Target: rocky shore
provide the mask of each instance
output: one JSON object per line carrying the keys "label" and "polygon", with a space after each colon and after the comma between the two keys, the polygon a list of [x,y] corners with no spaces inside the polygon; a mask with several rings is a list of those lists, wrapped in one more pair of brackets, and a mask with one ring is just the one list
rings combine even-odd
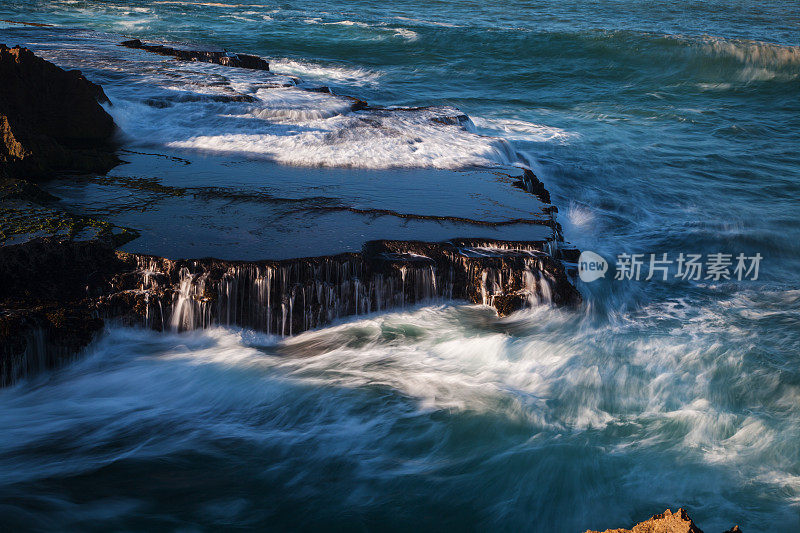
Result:
{"label": "rocky shore", "polygon": [[[2,74],[0,120],[4,130],[2,156],[0,276],[5,280],[0,292],[0,385],[8,385],[27,375],[56,366],[80,353],[109,320],[156,329],[188,330],[220,324],[242,326],[279,335],[291,335],[329,323],[337,318],[400,307],[423,301],[457,299],[493,306],[501,316],[541,302],[572,306],[581,300],[561,261],[575,259],[576,252],[552,240],[512,241],[483,238],[465,238],[439,242],[376,240],[365,242],[360,252],[264,261],[224,261],[216,259],[177,260],[118,251],[117,247],[137,237],[137,231],[71,212],[34,182],[65,173],[102,175],[119,162],[113,148],[114,122],[102,105],[111,105],[103,89],[76,71],[65,71],[22,48],[0,48],[0,70]],[[187,51],[130,41],[123,45],[183,59],[267,70],[269,66],[243,54],[234,56]],[[561,231],[555,222],[538,220],[485,223],[456,217],[404,215],[387,209],[323,208],[325,212],[342,210],[369,217],[384,216],[493,227],[519,223],[550,224],[558,239]],[[549,204],[549,194],[531,171],[525,170],[513,183]]]}
{"label": "rocky shore", "polygon": [[237,325],[279,335],[291,335],[326,324],[338,318],[396,308],[425,301],[460,299],[493,306],[501,316],[538,302],[574,306],[581,298],[570,282],[562,263],[543,250],[546,244],[459,240],[440,243],[381,241],[368,242],[361,253],[275,261],[173,260],[118,251],[114,247],[123,237],[109,232],[84,240],[61,236],[43,237],[0,247],[0,274],[6,282],[0,292],[0,340],[3,346],[0,364],[0,384],[7,385],[31,373],[53,367],[72,357],[88,344],[108,319],[159,330],[185,331],[218,325]]}
{"label": "rocky shore", "polygon": [[[157,330],[183,331],[219,325],[236,325],[278,335],[291,335],[327,324],[339,318],[412,305],[419,302],[456,299],[493,306],[500,316],[540,303],[570,306],[582,301],[567,272],[579,251],[564,245],[547,189],[529,169],[513,177],[513,185],[545,203],[543,224],[553,231],[553,238],[529,241],[463,237],[440,242],[389,239],[367,240],[359,252],[275,260],[239,261],[209,258],[175,259],[118,250],[122,245],[138,237],[137,230],[72,212],[37,184],[55,175],[66,173],[103,175],[118,163],[114,142],[115,123],[103,107],[111,105],[103,89],[76,71],[65,71],[22,48],[0,47],[0,126],[4,132],[0,153],[0,291],[0,386],[7,386],[38,372],[56,367],[78,356],[103,330],[107,320]],[[267,62],[252,55],[184,50],[132,40],[122,45],[184,60],[269,71]],[[702,533],[682,508],[673,514],[670,509],[628,529],[607,529],[603,533]],[[322,210],[481,225],[483,221],[433,215],[410,215],[394,210],[323,206]],[[354,99],[353,110],[367,109],[366,102]],[[489,222],[498,228],[509,222]],[[740,532],[736,526],[725,533]],[[325,87],[310,90],[330,91]]]}

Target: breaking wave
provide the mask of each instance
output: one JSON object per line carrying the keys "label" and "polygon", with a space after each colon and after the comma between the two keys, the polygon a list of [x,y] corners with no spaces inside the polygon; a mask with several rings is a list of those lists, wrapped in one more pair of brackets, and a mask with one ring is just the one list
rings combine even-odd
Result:
{"label": "breaking wave", "polygon": [[[284,73],[309,74],[318,79],[326,77],[365,84],[377,81],[380,73],[283,59],[273,63],[278,73],[232,69],[204,63],[177,62],[147,53],[123,49],[94,35],[96,67],[115,73],[102,83],[113,104],[107,109],[114,117],[128,143],[135,146],[165,146],[184,149],[233,153],[262,158],[289,165],[350,167],[380,169],[418,167],[448,169],[516,163],[518,159],[514,148],[507,139],[476,133],[468,118],[451,105],[416,108],[365,108],[353,98],[332,94],[325,89]],[[83,65],[87,61],[86,48],[68,46],[58,43],[37,43],[37,52],[64,65]]]}
{"label": "breaking wave", "polygon": [[[264,496],[282,494],[282,501],[319,497],[338,509],[353,486],[369,485],[371,497],[349,501],[361,514],[399,499],[409,513],[426,513],[450,494],[481,486],[481,507],[497,510],[486,524],[529,525],[530,507],[513,503],[517,498],[550,504],[536,508],[536,517],[579,531],[599,512],[615,514],[613,501],[620,497],[646,507],[657,501],[702,501],[713,510],[704,522],[714,528],[744,506],[735,493],[707,490],[708,486],[751,484],[758,495],[746,507],[780,529],[794,518],[774,508],[776,492],[798,501],[798,480],[781,469],[798,455],[799,387],[764,371],[770,359],[748,356],[762,339],[757,332],[720,327],[720,321],[739,323],[738,312],[764,306],[759,300],[735,299],[699,311],[678,300],[650,306],[600,322],[591,315],[540,307],[500,319],[481,306],[434,306],[360,318],[284,340],[248,331],[219,329],[172,335],[112,327],[91,354],[68,367],[0,392],[4,407],[0,420],[0,478],[4,487],[62,479],[48,497],[65,498],[64,490],[86,473],[168,468],[188,479],[184,487],[204,514],[217,503],[216,491],[227,483],[215,464],[229,464],[237,453],[250,457],[237,480],[254,488],[241,496],[236,512],[224,515],[231,525],[251,519],[288,519],[284,511],[264,504]],[[165,491],[132,494],[119,516],[135,515],[142,506],[160,508],[159,496]],[[780,311],[782,303],[798,295],[773,293],[767,310],[799,325],[799,313]],[[85,504],[60,513],[66,523],[87,515]],[[454,525],[468,524],[477,514],[451,518]],[[302,492],[286,474],[292,470],[302,477]],[[796,335],[783,340],[800,349]],[[546,498],[558,485],[559,500]],[[613,482],[621,472],[627,472],[621,485]],[[690,478],[703,483],[670,482]],[[556,475],[575,471],[581,476]]]}
{"label": "breaking wave", "polygon": [[301,76],[310,80],[326,83],[336,82],[359,86],[376,86],[382,76],[382,72],[358,68],[348,67],[340,65],[326,65],[312,62],[286,58],[270,58],[270,69],[276,72]]}
{"label": "breaking wave", "polygon": [[538,142],[545,143],[566,143],[571,139],[577,137],[577,133],[566,131],[561,128],[528,122],[523,120],[508,118],[493,118],[471,117],[472,122],[477,128],[510,140]]}

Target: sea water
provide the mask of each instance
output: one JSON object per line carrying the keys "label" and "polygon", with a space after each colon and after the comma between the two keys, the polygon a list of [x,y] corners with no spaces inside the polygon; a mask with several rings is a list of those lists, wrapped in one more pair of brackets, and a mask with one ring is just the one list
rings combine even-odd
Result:
{"label": "sea water", "polygon": [[[580,284],[586,303],[576,311],[542,306],[500,320],[491,309],[454,302],[370,315],[284,340],[234,328],[168,335],[111,326],[85,357],[64,368],[0,390],[0,520],[13,529],[196,530],[207,528],[459,529],[557,531],[628,526],[668,507],[684,506],[705,531],[721,531],[738,522],[745,531],[797,531],[800,526],[800,161],[800,7],[794,1],[518,2],[350,2],[8,1],[0,4],[0,17],[80,29],[101,48],[121,36],[212,46],[264,56],[273,70],[384,106],[441,106],[470,116],[464,129],[442,129],[400,114],[379,117],[380,127],[355,129],[341,99],[317,93],[261,92],[245,72],[227,88],[265,97],[260,111],[206,102],[181,102],[160,108],[137,105],[136,87],[108,89],[128,144],[245,154],[289,165],[341,168],[459,168],[474,165],[531,165],[550,191],[567,239],[612,261],[620,254],[740,253],[763,256],[758,279],[599,280]],[[149,97],[224,90],[210,82],[215,67],[192,65],[170,86],[153,71]],[[0,42],[36,44],[34,30],[2,25]],[[38,43],[57,63],[65,45]]]}

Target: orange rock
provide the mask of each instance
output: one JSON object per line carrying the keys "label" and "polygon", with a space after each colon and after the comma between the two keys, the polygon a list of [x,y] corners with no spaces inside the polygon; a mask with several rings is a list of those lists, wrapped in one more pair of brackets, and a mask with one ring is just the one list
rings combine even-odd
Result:
{"label": "orange rock", "polygon": [[[602,533],[704,533],[694,523],[689,517],[687,513],[683,508],[674,513],[668,509],[663,513],[655,515],[648,520],[635,525],[630,529],[610,529],[606,530]],[[741,530],[735,525],[734,528],[725,533],[741,533]],[[587,530],[586,533],[601,533],[597,531]]]}

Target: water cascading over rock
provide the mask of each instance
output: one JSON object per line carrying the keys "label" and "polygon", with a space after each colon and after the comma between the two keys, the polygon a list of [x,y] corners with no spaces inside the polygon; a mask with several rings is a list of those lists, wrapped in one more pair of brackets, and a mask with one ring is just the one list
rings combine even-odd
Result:
{"label": "water cascading over rock", "polygon": [[181,331],[204,328],[214,325],[236,325],[283,336],[291,335],[330,323],[338,318],[400,308],[418,303],[460,299],[495,307],[501,316],[527,306],[545,303],[568,305],[580,301],[580,296],[569,282],[562,263],[547,252],[548,242],[463,241],[436,243],[393,241],[375,241],[366,244],[363,252],[324,257],[262,262],[231,262],[212,259],[176,261],[144,255],[117,253],[130,268],[115,277],[112,283],[115,292],[103,298],[99,306],[105,316],[119,317],[130,324],[142,324],[153,329]]}
{"label": "water cascading over rock", "polygon": [[[322,218],[337,235],[356,234],[339,248],[298,247],[292,236],[264,254],[274,260],[230,261],[215,259],[170,259],[115,250],[139,233],[66,210],[55,197],[24,180],[0,180],[0,198],[9,214],[0,226],[0,366],[0,387],[74,358],[102,331],[106,320],[161,330],[184,331],[220,325],[244,327],[280,336],[294,335],[345,317],[401,308],[422,303],[459,300],[493,306],[501,317],[523,307],[539,304],[572,305],[581,300],[566,274],[564,261],[574,261],[575,250],[566,249],[545,188],[527,169],[510,192],[499,188],[494,198],[487,192],[516,178],[509,173],[497,172],[489,179],[474,172],[467,176],[483,186],[487,203],[498,211],[485,219],[392,210],[380,204],[367,208],[317,202],[319,198],[299,198],[289,190],[284,198],[241,195],[273,214],[298,216],[284,206],[299,204]],[[0,96],[0,122],[7,122],[0,152],[0,174],[44,178],[60,171],[102,171],[118,162],[107,143],[116,127],[99,102],[109,104],[102,89],[75,71],[65,71],[24,49],[0,47],[0,71],[6,74]],[[407,175],[420,191],[433,180],[465,179],[465,175],[434,173],[423,181],[413,173]],[[355,177],[379,199],[386,195],[376,176],[362,173]],[[417,113],[418,109],[378,109],[354,98],[348,112],[369,109],[383,113]],[[482,237],[431,242],[412,240],[368,240],[392,235],[394,239],[448,239],[458,233]],[[443,127],[457,126],[467,118],[461,116],[430,119]],[[190,205],[188,191],[158,185]],[[229,55],[216,53],[202,57],[230,67]],[[376,231],[372,223],[376,217],[403,220],[398,224],[384,222]],[[505,198],[519,188],[539,198]],[[532,239],[523,241],[485,238],[494,234]],[[476,205],[459,205],[465,212],[487,214]],[[519,219],[519,210],[530,210],[532,215]],[[345,188],[339,191],[345,198],[353,192]],[[196,60],[182,52],[175,57]],[[457,195],[441,203],[450,206]]]}

